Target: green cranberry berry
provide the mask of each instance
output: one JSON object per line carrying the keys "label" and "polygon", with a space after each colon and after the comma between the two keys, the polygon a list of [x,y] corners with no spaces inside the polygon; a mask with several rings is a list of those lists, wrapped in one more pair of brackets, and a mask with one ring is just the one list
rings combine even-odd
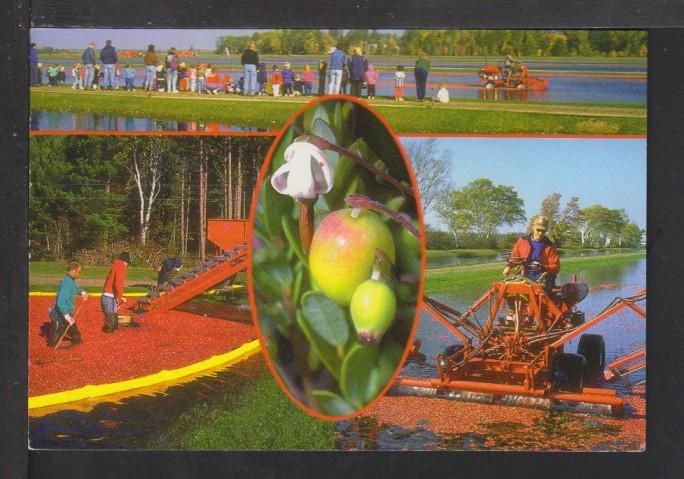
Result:
{"label": "green cranberry berry", "polygon": [[361,284],[355,291],[351,299],[350,308],[351,316],[360,342],[365,345],[372,345],[377,344],[395,319],[397,304],[394,292],[385,282],[375,279],[369,279]]}

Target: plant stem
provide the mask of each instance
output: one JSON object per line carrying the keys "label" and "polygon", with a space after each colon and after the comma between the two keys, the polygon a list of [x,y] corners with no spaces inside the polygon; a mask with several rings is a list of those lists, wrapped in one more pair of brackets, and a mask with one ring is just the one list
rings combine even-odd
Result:
{"label": "plant stem", "polygon": [[300,199],[296,201],[299,203],[300,212],[299,217],[299,230],[302,249],[305,253],[309,252],[314,230],[314,209],[315,199]]}

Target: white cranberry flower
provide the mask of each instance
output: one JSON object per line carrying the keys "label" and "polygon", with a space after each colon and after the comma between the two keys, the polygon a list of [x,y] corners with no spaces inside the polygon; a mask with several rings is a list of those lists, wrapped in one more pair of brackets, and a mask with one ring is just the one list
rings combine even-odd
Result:
{"label": "white cranberry flower", "polygon": [[304,141],[296,141],[287,147],[284,153],[285,164],[280,167],[272,176],[271,183],[274,189],[281,194],[288,195],[297,200],[306,199],[314,199],[318,195],[328,193],[332,188],[334,174],[329,162],[324,153],[317,145]]}

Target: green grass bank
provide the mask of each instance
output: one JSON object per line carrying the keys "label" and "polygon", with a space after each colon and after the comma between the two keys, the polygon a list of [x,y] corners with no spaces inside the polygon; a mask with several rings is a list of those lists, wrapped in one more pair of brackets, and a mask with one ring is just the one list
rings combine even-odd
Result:
{"label": "green grass bank", "polygon": [[[411,101],[399,103],[384,98],[368,102],[385,117],[397,133],[528,134],[627,135],[646,135],[646,108],[638,105],[599,105],[536,103],[508,103],[482,100],[456,101],[444,105]],[[56,111],[108,114],[129,117],[143,117],[164,120],[213,122],[276,131],[309,100],[302,98],[243,97],[235,96],[202,96],[186,93],[175,95],[158,93],[148,96],[140,91],[128,92],[75,91],[68,88],[37,89],[31,90],[31,108]]]}

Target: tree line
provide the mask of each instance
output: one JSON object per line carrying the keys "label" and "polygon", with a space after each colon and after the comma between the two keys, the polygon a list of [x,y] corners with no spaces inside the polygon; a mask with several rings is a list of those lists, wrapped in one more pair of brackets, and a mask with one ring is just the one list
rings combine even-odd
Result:
{"label": "tree line", "polygon": [[644,233],[638,225],[630,220],[624,209],[612,209],[600,204],[581,208],[579,197],[572,197],[561,207],[561,193],[554,192],[546,197],[535,214],[528,218],[525,213],[523,200],[512,186],[495,184],[489,179],[482,178],[474,180],[464,187],[443,191],[435,204],[435,211],[447,226],[453,242],[449,242],[444,236],[444,232],[432,231],[433,242],[461,248],[504,248],[522,233],[499,234],[499,229],[505,226],[512,226],[528,220],[527,234],[531,229],[531,220],[538,215],[545,215],[549,220],[549,236],[557,246],[591,248],[639,248]]}
{"label": "tree line", "polygon": [[646,57],[648,52],[646,32],[633,30],[434,30],[420,30],[408,29],[400,33],[381,32],[377,30],[327,30],[305,29],[282,29],[254,33],[250,35],[231,35],[218,37],[216,41],[216,53],[224,53],[227,49],[232,54],[241,52],[249,41],[254,41],[260,54],[326,54],[331,46],[341,44],[345,50],[360,46],[364,54],[387,55],[416,55],[421,52],[437,56],[500,55],[511,54],[517,56],[585,56]]}
{"label": "tree line", "polygon": [[252,194],[264,156],[272,140],[268,138],[250,137],[99,137],[61,136],[57,137],[32,137],[30,142],[29,219],[30,250],[33,259],[63,259],[86,256],[96,259],[115,245],[140,252],[140,256],[158,256],[168,254],[204,258],[207,250],[206,218],[247,219],[249,212]]}

